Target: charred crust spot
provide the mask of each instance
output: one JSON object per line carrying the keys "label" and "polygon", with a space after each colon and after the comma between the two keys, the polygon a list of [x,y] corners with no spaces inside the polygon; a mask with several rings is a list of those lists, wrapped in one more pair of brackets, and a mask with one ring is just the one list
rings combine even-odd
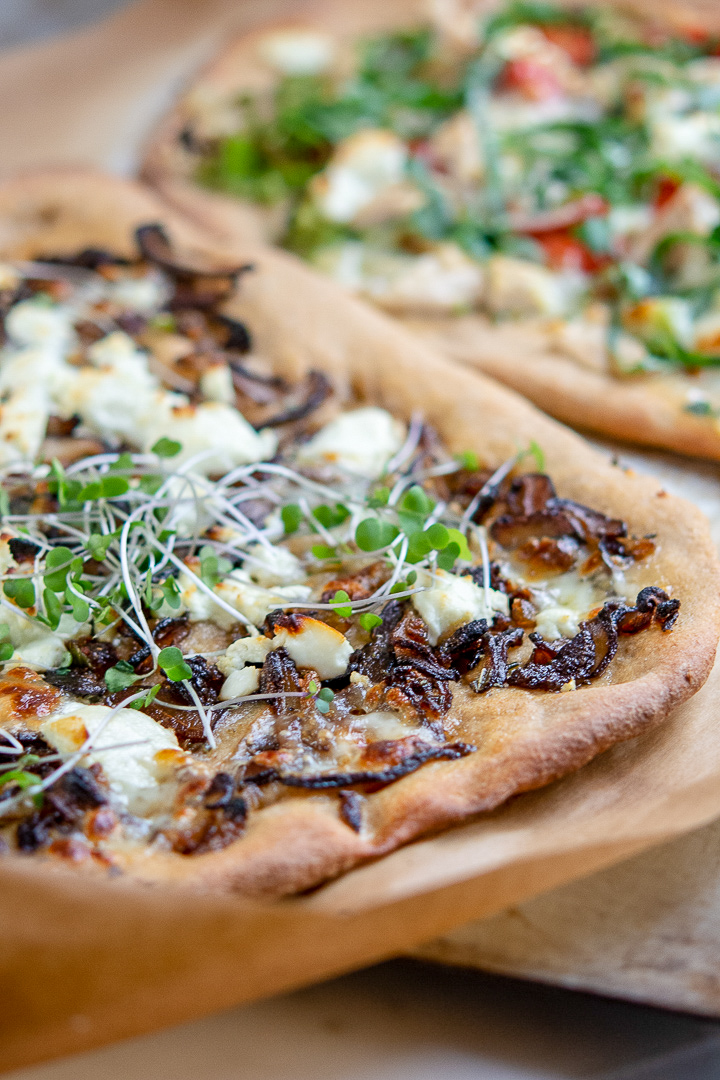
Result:
{"label": "charred crust spot", "polygon": [[291,634],[297,634],[301,633],[307,620],[307,615],[297,612],[287,612],[279,609],[269,614],[266,624],[273,634],[278,629],[285,629]]}
{"label": "charred crust spot", "polygon": [[0,714],[6,720],[48,715],[59,705],[61,698],[59,690],[46,682],[32,670],[16,667],[0,680]]}

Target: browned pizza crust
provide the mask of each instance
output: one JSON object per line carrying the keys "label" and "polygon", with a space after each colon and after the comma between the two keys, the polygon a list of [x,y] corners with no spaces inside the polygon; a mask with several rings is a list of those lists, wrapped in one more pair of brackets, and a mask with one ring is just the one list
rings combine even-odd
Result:
{"label": "browned pizza crust", "polygon": [[432,763],[364,799],[362,830],[357,834],[340,819],[334,794],[303,793],[252,814],[245,836],[220,852],[190,856],[154,853],[131,862],[126,868],[140,879],[173,881],[258,895],[276,895],[304,889],[425,833],[497,806],[515,793],[535,788],[578,767],[615,742],[640,735],[701,686],[711,669],[720,630],[720,571],[705,519],[691,504],[666,495],[657,482],[614,466],[577,436],[535,410],[529,403],[489,380],[441,358],[391,320],[371,310],[282,253],[260,248],[227,249],[208,241],[139,186],[97,174],[67,171],[26,176],[0,186],[0,258],[72,253],[91,244],[130,254],[135,226],[162,218],[179,249],[220,259],[251,260],[256,266],[227,310],[247,321],[259,353],[271,359],[279,372],[294,376],[312,366],[327,371],[343,398],[377,403],[405,418],[420,409],[454,451],[473,449],[491,464],[498,464],[534,438],[542,447],[559,493],[626,520],[632,534],[657,534],[657,552],[631,571],[631,587],[658,584],[682,600],[680,619],[670,634],[656,630],[625,639],[611,668],[596,683],[575,692],[554,694],[507,688],[481,696],[458,689],[450,716],[451,737],[474,743],[479,750],[460,761]]}
{"label": "browned pizza crust", "polygon": [[[567,423],[627,441],[662,447],[686,454],[720,460],[720,427],[714,419],[683,412],[670,377],[652,375],[623,379],[580,365],[553,345],[552,335],[539,327],[506,324],[499,327],[480,315],[439,318],[410,318],[402,320],[456,360],[478,368],[523,394],[548,413]],[[222,239],[237,242],[277,239],[281,226],[276,212],[202,187],[192,178],[196,159],[184,149],[177,136],[194,116],[197,101],[225,101],[242,91],[261,92],[273,85],[275,76],[258,51],[258,41],[275,27],[267,26],[231,43],[203,72],[165,118],[149,144],[142,175],[172,205]],[[416,23],[428,9],[425,0],[403,0],[402,5],[356,5],[332,3],[330,10],[311,6],[302,20],[284,26],[313,26],[349,45],[360,33]],[[617,5],[647,14],[677,28],[699,25],[720,31],[720,7],[704,0],[658,6],[642,0]],[[475,4],[476,9],[493,6],[492,0]]]}

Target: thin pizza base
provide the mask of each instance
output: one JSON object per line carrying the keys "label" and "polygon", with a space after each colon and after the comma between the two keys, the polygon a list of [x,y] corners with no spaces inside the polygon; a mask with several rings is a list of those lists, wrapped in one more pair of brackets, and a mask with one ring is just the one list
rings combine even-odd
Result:
{"label": "thin pizza base", "polygon": [[[582,366],[554,347],[551,333],[539,327],[506,324],[499,326],[479,315],[438,318],[405,318],[406,324],[454,359],[477,368],[518,391],[544,410],[566,423],[622,440],[670,449],[684,454],[720,460],[720,422],[683,411],[676,387],[677,379],[656,375],[620,379]],[[242,91],[259,92],[271,88],[276,77],[260,55],[259,41],[275,28],[308,27],[335,36],[344,48],[360,35],[419,22],[427,8],[425,0],[405,0],[391,7],[374,2],[365,5],[333,4],[328,8],[310,6],[302,20],[265,27],[235,41],[211,63],[164,120],[149,144],[142,175],[169,203],[223,240],[234,242],[275,241],[280,226],[273,212],[233,197],[203,189],[193,179],[194,158],[182,148],[178,136],[193,117],[194,102],[220,102]],[[666,20],[670,28],[697,25],[720,30],[720,13],[716,5],[703,0],[663,6],[662,12],[643,0],[620,6]],[[484,2],[475,8],[495,6]]]}
{"label": "thin pizza base", "polygon": [[336,799],[323,795],[294,796],[252,815],[244,837],[223,851],[189,857],[155,853],[130,860],[126,868],[134,877],[265,896],[291,893],[314,886],[364,860],[382,854],[418,836],[498,806],[514,794],[535,788],[578,768],[611,744],[643,733],[701,686],[710,671],[720,630],[720,580],[716,553],[704,517],[690,504],[667,495],[656,481],[621,470],[573,434],[503,387],[439,357],[394,322],[362,305],[285,254],[258,247],[228,248],[208,240],[137,185],[89,172],[62,171],[24,176],[0,187],[0,257],[28,258],[96,246],[130,254],[135,226],[162,219],[181,253],[200,251],[224,263],[250,260],[256,266],[226,310],[248,323],[258,352],[271,360],[279,373],[295,378],[312,366],[328,373],[343,400],[376,403],[405,418],[420,410],[454,451],[473,450],[491,464],[501,463],[533,439],[540,443],[559,493],[626,520],[632,534],[658,534],[658,551],[631,574],[630,589],[656,583],[682,599],[681,618],[672,633],[650,632],[625,639],[614,662],[598,682],[577,692],[553,694],[507,689],[480,697],[469,691],[457,691],[450,717],[455,719],[454,736],[476,744],[479,750],[458,762],[430,764],[367,798],[365,824],[358,835],[339,819]]}

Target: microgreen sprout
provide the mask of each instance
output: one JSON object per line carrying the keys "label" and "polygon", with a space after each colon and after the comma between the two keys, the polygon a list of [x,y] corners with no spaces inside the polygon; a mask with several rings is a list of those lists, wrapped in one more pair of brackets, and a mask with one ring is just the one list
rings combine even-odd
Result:
{"label": "microgreen sprout", "polygon": [[28,609],[34,606],[36,597],[35,594],[35,587],[32,581],[28,579],[11,579],[4,581],[3,588],[4,595],[10,599],[14,600],[18,607]]}
{"label": "microgreen sprout", "polygon": [[375,489],[372,494],[368,497],[367,502],[368,507],[374,509],[386,506],[388,503],[390,495],[390,488],[386,486],[382,486]]}
{"label": "microgreen sprout", "polygon": [[538,473],[544,473],[546,468],[545,457],[544,452],[536,440],[531,440],[527,449],[526,454],[533,457]]}
{"label": "microgreen sprout", "polygon": [[318,544],[312,546],[311,550],[314,557],[320,560],[325,560],[337,558],[337,548],[324,544]]}
{"label": "microgreen sprout", "polygon": [[142,710],[146,708],[154,701],[158,694],[160,689],[160,684],[158,683],[149,689],[147,693],[144,697],[133,700],[129,705],[130,708],[138,710]]}
{"label": "microgreen sprout", "polygon": [[298,504],[292,503],[282,507],[280,514],[286,535],[290,535],[298,530],[303,520],[302,510]]}
{"label": "microgreen sprout", "polygon": [[361,551],[372,552],[386,548],[394,541],[399,534],[398,528],[390,522],[375,518],[366,518],[359,523],[355,532],[355,542]]}
{"label": "microgreen sprout", "polygon": [[338,615],[343,618],[350,618],[352,615],[352,607],[350,603],[350,598],[348,594],[345,590],[337,590],[333,596],[332,603]]}
{"label": "microgreen sprout", "polygon": [[105,672],[104,679],[110,693],[116,693],[128,688],[138,681],[140,677],[136,675],[134,669],[130,663],[121,659],[117,664],[110,668]]}
{"label": "microgreen sprout", "polygon": [[0,662],[5,662],[11,659],[15,650],[10,640],[10,626],[6,623],[0,623]]}
{"label": "microgreen sprout", "polygon": [[480,465],[479,459],[476,453],[472,451],[465,451],[455,455],[455,460],[459,463],[460,467],[469,471],[476,471],[479,469]]}
{"label": "microgreen sprout", "polygon": [[193,674],[192,668],[186,663],[179,648],[171,646],[161,650],[158,655],[157,660],[159,667],[163,670],[170,681],[179,682],[191,679]]}
{"label": "microgreen sprout", "polygon": [[322,505],[315,507],[312,511],[313,517],[326,529],[330,529],[343,523],[350,515],[350,511],[347,506],[339,503],[333,507],[326,505]]}
{"label": "microgreen sprout", "polygon": [[364,612],[359,617],[359,622],[361,626],[365,631],[370,632],[377,626],[382,625],[382,618],[373,612]]}
{"label": "microgreen sprout", "polygon": [[315,680],[310,680],[307,689],[307,696],[314,699],[317,710],[323,714],[327,714],[329,710],[331,702],[333,701],[335,696],[333,691],[329,687],[321,688]]}
{"label": "microgreen sprout", "polygon": [[171,458],[177,456],[182,449],[182,444],[176,441],[166,437],[162,437],[151,447],[151,452],[162,458]]}

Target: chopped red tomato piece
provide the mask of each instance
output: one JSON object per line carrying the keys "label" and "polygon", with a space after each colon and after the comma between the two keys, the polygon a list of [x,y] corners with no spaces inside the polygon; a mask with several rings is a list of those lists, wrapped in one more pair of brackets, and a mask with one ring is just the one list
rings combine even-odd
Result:
{"label": "chopped red tomato piece", "polygon": [[554,270],[574,269],[590,273],[598,272],[608,261],[608,257],[596,254],[580,240],[566,231],[559,230],[536,237],[537,241],[542,246],[548,266]]}
{"label": "chopped red tomato piece", "polygon": [[538,236],[544,233],[556,233],[582,223],[590,218],[605,216],[609,210],[609,203],[598,193],[588,193],[572,201],[552,209],[533,213],[518,213],[510,215],[510,226],[514,231]]}
{"label": "chopped red tomato piece", "polygon": [[562,92],[561,85],[551,67],[539,60],[531,57],[524,57],[511,60],[507,62],[501,75],[500,82],[501,89],[518,92],[528,99],[534,101],[541,101],[560,96]]}
{"label": "chopped red tomato piece", "polygon": [[572,61],[579,66],[589,66],[596,57],[596,46],[591,32],[583,27],[567,25],[549,25],[541,27],[543,35],[551,42],[565,51]]}
{"label": "chopped red tomato piece", "polygon": [[679,27],[679,34],[684,40],[693,45],[704,46],[708,44],[711,38],[709,29],[699,24],[689,22]]}
{"label": "chopped red tomato piece", "polygon": [[681,186],[681,181],[676,178],[666,175],[661,175],[656,182],[653,204],[656,209],[660,209],[671,200]]}

